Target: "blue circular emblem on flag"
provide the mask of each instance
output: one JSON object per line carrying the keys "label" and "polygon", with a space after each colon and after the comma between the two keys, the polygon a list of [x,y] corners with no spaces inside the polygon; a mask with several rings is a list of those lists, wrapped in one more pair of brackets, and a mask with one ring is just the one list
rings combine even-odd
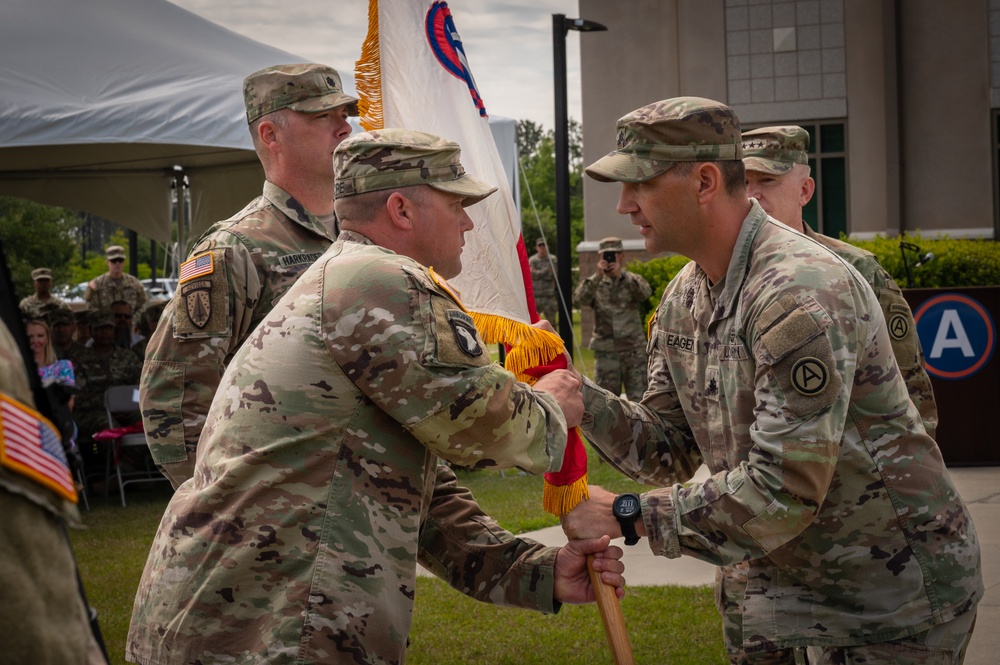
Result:
{"label": "blue circular emblem on flag", "polygon": [[946,293],[929,299],[922,304],[914,315],[919,339],[925,354],[926,369],[931,375],[941,379],[953,380],[966,378],[980,371],[991,358],[996,344],[996,328],[988,310],[973,298],[957,293]]}
{"label": "blue circular emblem on flag", "polygon": [[453,18],[446,2],[438,1],[432,3],[426,15],[425,26],[428,41],[435,56],[442,66],[454,76],[465,81],[469,89],[474,104],[482,117],[486,117],[487,113],[483,101],[473,77],[463,48],[461,39],[455,27]]}

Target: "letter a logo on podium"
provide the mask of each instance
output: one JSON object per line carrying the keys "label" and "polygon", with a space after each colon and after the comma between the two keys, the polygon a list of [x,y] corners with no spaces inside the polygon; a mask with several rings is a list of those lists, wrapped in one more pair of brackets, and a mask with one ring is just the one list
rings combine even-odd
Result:
{"label": "letter a logo on podium", "polygon": [[996,345],[996,327],[987,309],[973,298],[958,293],[949,293],[933,297],[923,303],[914,315],[919,338],[926,355],[926,370],[936,378],[954,380],[970,377],[982,369],[990,359]]}

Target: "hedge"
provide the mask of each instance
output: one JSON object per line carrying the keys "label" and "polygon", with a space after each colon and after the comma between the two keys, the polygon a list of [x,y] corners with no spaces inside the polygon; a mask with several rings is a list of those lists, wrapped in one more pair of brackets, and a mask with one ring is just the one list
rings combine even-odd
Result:
{"label": "hedge", "polygon": [[[907,250],[907,262],[911,266],[912,284],[908,282],[900,247],[901,237],[878,236],[870,240],[843,238],[846,242],[874,253],[882,265],[903,288],[945,288],[969,286],[1000,286],[1000,243],[991,240],[953,239],[943,236],[928,238],[915,234],[903,236],[902,241],[920,247],[919,253]],[[690,259],[678,255],[644,261],[629,262],[627,269],[644,277],[654,289],[649,303],[655,309],[667,284]],[[935,257],[917,268],[912,267],[929,252]]]}

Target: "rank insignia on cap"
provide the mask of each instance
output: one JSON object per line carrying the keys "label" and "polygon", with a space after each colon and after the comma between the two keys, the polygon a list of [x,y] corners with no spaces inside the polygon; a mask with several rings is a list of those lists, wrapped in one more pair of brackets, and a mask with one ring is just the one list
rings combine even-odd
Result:
{"label": "rank insignia on cap", "polygon": [[823,392],[829,384],[829,372],[825,363],[815,357],[805,357],[796,361],[791,368],[791,383],[795,390],[805,396],[813,396]]}
{"label": "rank insignia on cap", "polygon": [[184,300],[188,316],[192,324],[201,330],[210,321],[212,311],[211,294],[212,280],[200,280],[186,284],[182,288],[182,296]]}
{"label": "rank insignia on cap", "polygon": [[471,317],[463,312],[455,310],[449,310],[447,314],[449,323],[454,333],[456,342],[461,351],[467,355],[474,358],[482,355],[484,351],[479,341],[476,329]]}

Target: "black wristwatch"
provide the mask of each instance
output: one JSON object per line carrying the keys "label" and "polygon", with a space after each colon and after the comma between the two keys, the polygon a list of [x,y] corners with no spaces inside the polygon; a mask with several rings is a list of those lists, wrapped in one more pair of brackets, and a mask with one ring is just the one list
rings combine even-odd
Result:
{"label": "black wristwatch", "polygon": [[641,519],[641,506],[638,494],[634,493],[624,493],[617,496],[614,500],[612,508],[613,514],[618,521],[620,525],[622,533],[625,538],[625,544],[629,546],[635,545],[639,541],[639,537],[636,532],[635,523],[637,519]]}

